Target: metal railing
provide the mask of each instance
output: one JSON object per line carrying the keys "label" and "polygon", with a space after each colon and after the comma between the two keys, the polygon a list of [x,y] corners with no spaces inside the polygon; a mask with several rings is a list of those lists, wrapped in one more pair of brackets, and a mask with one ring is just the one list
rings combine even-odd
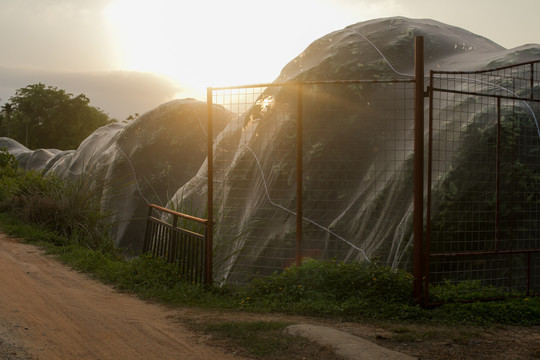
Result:
{"label": "metal railing", "polygon": [[[188,281],[199,283],[212,283],[212,247],[209,242],[208,231],[208,220],[195,217],[158,206],[153,204],[149,204],[147,222],[143,247],[143,253],[150,253],[155,257],[160,257],[170,263],[176,263],[182,273]],[[153,216],[156,212],[161,216]]]}

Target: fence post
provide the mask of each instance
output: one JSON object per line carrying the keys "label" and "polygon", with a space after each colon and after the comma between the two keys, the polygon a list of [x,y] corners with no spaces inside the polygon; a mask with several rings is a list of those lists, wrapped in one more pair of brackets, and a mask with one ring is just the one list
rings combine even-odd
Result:
{"label": "fence post", "polygon": [[167,258],[167,262],[172,263],[176,258],[177,246],[177,241],[176,232],[175,230],[178,226],[178,221],[179,219],[177,215],[173,215],[173,218],[171,231],[169,235],[169,244]]}
{"label": "fence post", "polygon": [[303,86],[300,82],[297,87],[297,126],[296,133],[297,131],[296,154],[296,167],[297,171],[296,182],[296,214],[297,212],[296,221],[296,265],[299,266],[302,264],[302,239],[303,235],[302,231],[303,217],[303,142],[303,123]]}
{"label": "fence post", "polygon": [[145,253],[149,251],[150,249],[150,240],[151,242],[150,236],[152,232],[149,230],[150,226],[148,220],[152,215],[153,211],[152,207],[149,204],[148,208],[147,219],[147,223],[145,231],[145,235],[144,239],[142,252]]}
{"label": "fence post", "polygon": [[204,283],[208,284],[213,282],[213,227],[214,223],[213,214],[213,165],[213,100],[213,88],[207,88],[207,179],[207,219],[205,239],[206,239],[205,256],[205,274]]}
{"label": "fence post", "polygon": [[431,207],[432,191],[431,193],[432,175],[433,149],[433,107],[434,103],[433,88],[434,87],[433,80],[433,70],[430,70],[430,75],[428,89],[429,98],[428,103],[429,112],[428,119],[428,139],[427,162],[427,171],[426,218],[426,230],[423,247],[424,249],[423,264],[423,296],[424,300],[423,305],[427,305],[429,297],[430,267],[431,239]]}
{"label": "fence post", "polygon": [[415,97],[414,144],[414,211],[413,215],[414,227],[413,235],[414,239],[413,250],[414,254],[413,271],[413,295],[417,302],[421,304],[422,298],[423,268],[423,200],[424,183],[423,179],[424,175],[424,106],[424,47],[422,36],[415,36],[415,54],[414,58],[415,78]]}

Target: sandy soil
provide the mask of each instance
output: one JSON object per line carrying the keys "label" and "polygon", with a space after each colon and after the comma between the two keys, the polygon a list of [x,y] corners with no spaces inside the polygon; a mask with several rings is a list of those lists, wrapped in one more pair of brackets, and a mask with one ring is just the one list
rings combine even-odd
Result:
{"label": "sandy soil", "polygon": [[59,263],[35,247],[19,243],[0,234],[0,340],[0,358],[5,359],[199,359],[239,359],[216,348],[212,348],[197,340],[193,333],[186,330],[175,318],[177,314],[169,309],[142,301],[133,296],[122,294]]}
{"label": "sandy soil", "polygon": [[[34,246],[23,244],[0,233],[0,359],[7,360],[36,359],[212,359],[242,359],[234,355],[237,349],[215,342],[211,337],[191,331],[188,324],[228,321],[281,321],[293,324],[308,323],[323,325],[345,331],[380,345],[421,359],[444,360],[472,359],[487,360],[540,359],[540,328],[502,327],[491,329],[460,327],[432,327],[420,325],[351,323],[278,314],[255,314],[239,312],[227,312],[186,308],[173,309],[140,300],[134,296],[121,293],[63,265]],[[303,354],[291,354],[290,360],[306,358]]]}

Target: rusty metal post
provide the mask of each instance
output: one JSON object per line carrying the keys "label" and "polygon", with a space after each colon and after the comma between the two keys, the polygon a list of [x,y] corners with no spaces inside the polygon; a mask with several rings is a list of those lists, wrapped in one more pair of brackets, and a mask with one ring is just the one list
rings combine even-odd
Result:
{"label": "rusty metal post", "polygon": [[213,114],[213,88],[207,88],[207,180],[207,219],[205,239],[206,240],[205,257],[205,274],[204,283],[208,284],[213,282],[213,227],[214,223],[213,216],[213,197],[214,193],[213,186]]}
{"label": "rusty metal post", "polygon": [[413,295],[418,303],[422,302],[423,262],[423,207],[424,169],[423,165],[424,159],[424,64],[424,45],[422,36],[415,36],[415,55],[414,59],[415,77],[415,93],[414,150],[414,211],[413,215],[414,223],[414,230],[413,234],[414,238],[413,250],[414,254],[413,273],[414,280],[413,287]]}
{"label": "rusty metal post", "polygon": [[302,123],[303,117],[303,86],[300,82],[297,87],[297,126],[296,131],[297,135],[296,148],[296,167],[297,171],[296,182],[296,257],[296,265],[299,266],[302,264],[302,241],[303,235],[302,231],[303,217],[303,155],[303,127]]}
{"label": "rusty metal post", "polygon": [[527,271],[526,290],[526,296],[530,296],[531,276],[531,252],[528,252],[527,255]]}
{"label": "rusty metal post", "polygon": [[[531,63],[530,66],[530,86],[531,90],[530,99],[533,100],[534,100],[534,78],[535,74],[534,73],[534,63]],[[9,135],[8,136],[9,138]]]}
{"label": "rusty metal post", "polygon": [[426,210],[426,230],[424,248],[423,267],[424,271],[423,278],[424,282],[423,291],[424,305],[426,305],[429,300],[430,265],[431,241],[431,209],[432,197],[431,186],[432,182],[433,148],[433,89],[434,85],[433,81],[434,75],[431,69],[428,92],[429,96],[428,105],[429,112],[428,119],[428,129],[427,172],[427,179]]}
{"label": "rusty metal post", "polygon": [[496,150],[496,198],[495,221],[495,250],[498,250],[499,247],[500,235],[500,177],[501,148],[501,133],[502,129],[501,124],[501,98],[497,96],[497,127]]}
{"label": "rusty metal post", "polygon": [[151,206],[148,206],[148,210],[146,224],[145,235],[144,239],[142,252],[145,253],[149,251],[151,246],[150,241],[150,237],[152,233],[150,229],[151,225],[152,226],[150,221],[149,220],[152,216],[153,210]]}
{"label": "rusty metal post", "polygon": [[167,258],[167,262],[171,263],[176,260],[177,245],[177,241],[176,230],[178,227],[178,222],[179,218],[177,215],[173,215],[172,227],[169,236],[169,244]]}

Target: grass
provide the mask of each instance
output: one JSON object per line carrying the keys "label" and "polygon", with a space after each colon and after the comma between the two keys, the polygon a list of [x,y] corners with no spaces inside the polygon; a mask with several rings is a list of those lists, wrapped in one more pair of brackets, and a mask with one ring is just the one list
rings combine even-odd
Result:
{"label": "grass", "polygon": [[[287,334],[286,327],[291,324],[280,322],[274,322],[256,321],[254,322],[217,322],[195,325],[190,325],[191,328],[202,332],[211,336],[210,342],[242,356],[249,356],[250,358],[284,360],[314,358],[322,358],[332,360],[343,359],[333,353],[333,348],[322,346],[300,337]],[[301,357],[294,356],[301,353]]]}

